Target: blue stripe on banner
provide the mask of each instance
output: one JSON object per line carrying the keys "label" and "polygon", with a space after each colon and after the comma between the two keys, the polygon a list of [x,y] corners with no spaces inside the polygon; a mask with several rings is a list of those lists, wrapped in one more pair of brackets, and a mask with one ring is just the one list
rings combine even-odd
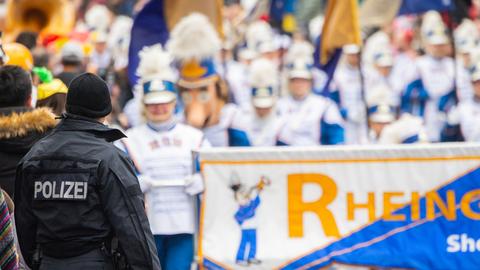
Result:
{"label": "blue stripe on banner", "polygon": [[217,264],[211,261],[206,258],[204,258],[203,261],[203,267],[204,267],[208,270],[223,270],[226,269]]}
{"label": "blue stripe on banner", "polygon": [[[406,215],[406,221],[389,221],[379,220],[350,235],[290,263],[280,269],[296,269],[300,268],[315,269],[324,267],[333,262],[358,265],[368,265],[382,267],[392,267],[422,269],[477,269],[480,262],[479,249],[477,248],[480,237],[480,230],[478,230],[478,221],[465,216],[460,206],[461,200],[466,193],[480,187],[480,169],[476,168],[437,190],[438,196],[446,203],[447,191],[454,191],[456,206],[456,220],[447,220],[444,216],[439,214],[439,208],[435,208],[436,217],[432,220],[426,219],[426,202],[425,198],[420,199],[420,218],[412,221],[411,214],[411,206],[406,206],[393,213]],[[475,196],[468,204],[472,212],[479,216],[480,213],[479,196]],[[453,241],[455,245],[447,244]]]}
{"label": "blue stripe on banner", "polygon": [[139,58],[138,54],[144,46],[150,46],[158,43],[165,44],[168,39],[169,33],[164,14],[164,5],[163,0],[150,0],[135,17],[131,32],[131,39],[129,49],[129,55],[128,76],[131,84],[134,85],[137,83],[138,77],[135,73],[139,63]]}
{"label": "blue stripe on banner", "polygon": [[430,10],[445,11],[452,10],[455,8],[454,5],[453,0],[427,0],[429,1],[423,0],[403,0],[401,6],[399,10],[398,15],[412,14],[416,14],[425,12]]}

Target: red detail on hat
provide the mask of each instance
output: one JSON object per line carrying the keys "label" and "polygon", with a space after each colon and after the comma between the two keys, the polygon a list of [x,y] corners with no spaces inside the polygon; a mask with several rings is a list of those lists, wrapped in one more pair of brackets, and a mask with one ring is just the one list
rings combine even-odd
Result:
{"label": "red detail on hat", "polygon": [[270,18],[269,14],[263,14],[258,18],[261,20],[267,22],[271,19]]}
{"label": "red detail on hat", "polygon": [[47,47],[48,47],[61,37],[60,35],[54,34],[45,34],[41,36],[41,42],[42,46]]}

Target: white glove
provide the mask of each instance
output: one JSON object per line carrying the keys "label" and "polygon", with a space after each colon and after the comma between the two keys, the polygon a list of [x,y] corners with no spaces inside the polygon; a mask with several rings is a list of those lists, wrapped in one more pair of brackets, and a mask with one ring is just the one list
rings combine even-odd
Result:
{"label": "white glove", "polygon": [[185,192],[190,195],[195,195],[200,193],[204,191],[204,186],[203,179],[200,173],[196,173],[185,178]]}

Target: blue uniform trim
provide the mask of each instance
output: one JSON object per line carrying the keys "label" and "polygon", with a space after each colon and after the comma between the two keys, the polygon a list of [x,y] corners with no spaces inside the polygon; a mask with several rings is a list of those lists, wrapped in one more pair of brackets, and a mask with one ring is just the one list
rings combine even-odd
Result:
{"label": "blue uniform trim", "polygon": [[326,123],[322,118],[321,125],[321,130],[320,143],[323,145],[331,145],[344,144],[345,140],[345,133],[344,129],[341,125],[337,124],[332,124]]}
{"label": "blue uniform trim", "polygon": [[410,144],[415,143],[419,141],[419,137],[418,134],[416,134],[414,135],[409,137],[405,139],[400,143],[404,144]]}
{"label": "blue uniform trim", "polygon": [[282,141],[277,140],[276,142],[276,146],[290,146],[288,144]]}
{"label": "blue uniform trim", "polygon": [[339,112],[340,112],[341,117],[345,120],[347,120],[348,116],[348,109],[344,108],[340,108]]}
{"label": "blue uniform trim", "polygon": [[[375,105],[376,106],[372,106],[367,109],[367,113],[369,116],[377,112],[378,112],[378,111],[381,106]],[[390,113],[395,114],[395,108],[392,106],[388,106],[388,109]]]}
{"label": "blue uniform trim", "polygon": [[406,112],[418,116],[423,117],[424,115],[426,103],[429,98],[429,94],[425,88],[421,79],[418,79],[408,84],[401,98],[401,112]]}
{"label": "blue uniform trim", "polygon": [[446,112],[457,103],[457,99],[455,90],[453,89],[450,91],[445,95],[440,98],[438,105],[438,110],[444,112]]}
{"label": "blue uniform trim", "polygon": [[251,89],[252,98],[253,97],[258,97],[256,96],[264,97],[260,94],[267,94],[267,97],[273,96],[273,87],[263,87],[257,88],[255,87]]}
{"label": "blue uniform trim", "polygon": [[465,141],[464,137],[461,130],[460,124],[449,124],[447,123],[442,130],[440,136],[440,141],[443,142],[458,142]]}
{"label": "blue uniform trim", "polygon": [[163,88],[159,89],[152,88],[152,81],[149,81],[143,84],[143,87],[144,95],[146,95],[153,92],[167,91],[172,93],[177,94],[177,91],[174,83],[172,82],[163,80],[162,82],[161,80],[162,86],[162,87]]}
{"label": "blue uniform trim", "polygon": [[232,128],[228,128],[227,133],[228,131],[228,140],[229,146],[242,147],[246,147],[251,146],[251,145],[246,132],[244,131]]}
{"label": "blue uniform trim", "polygon": [[340,107],[341,106],[341,102],[340,91],[338,90],[334,90],[330,92],[329,91],[328,97],[333,101]]}
{"label": "blue uniform trim", "polygon": [[157,249],[158,256],[161,264],[162,269],[182,269],[189,270],[193,260],[194,250],[194,238],[193,234],[175,234],[173,235],[154,235],[155,242]]}

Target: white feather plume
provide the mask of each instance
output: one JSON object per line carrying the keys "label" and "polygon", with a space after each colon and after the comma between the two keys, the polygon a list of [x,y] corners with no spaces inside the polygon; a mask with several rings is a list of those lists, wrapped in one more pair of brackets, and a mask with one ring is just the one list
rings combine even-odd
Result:
{"label": "white feather plume", "polygon": [[270,61],[266,59],[261,58],[252,62],[249,68],[250,69],[249,78],[249,83],[251,87],[259,88],[268,87],[273,87],[277,83],[278,79],[278,73],[276,68],[274,64]]}
{"label": "white feather plume", "polygon": [[140,62],[136,73],[139,76],[142,83],[155,79],[159,79],[174,82],[176,78],[175,79],[175,74],[171,66],[172,58],[170,54],[165,50],[163,48],[161,44],[155,44],[155,45],[143,48],[139,53]]}
{"label": "white feather plume", "polygon": [[202,59],[211,58],[217,54],[221,48],[221,41],[215,29],[207,17],[200,13],[193,13],[181,19],[173,29],[171,33],[169,41],[167,44],[167,48],[176,60],[185,61],[192,59],[201,61]]}
{"label": "white feather plume", "polygon": [[263,21],[256,21],[254,22],[248,26],[246,33],[246,41],[248,49],[257,50],[258,45],[263,42],[273,41],[273,32],[271,27],[267,22]]}
{"label": "white feather plume", "polygon": [[291,64],[298,60],[302,60],[304,62],[309,64],[313,63],[313,58],[314,48],[309,42],[305,41],[296,41],[298,42],[294,42],[288,51],[288,53],[286,57],[286,62],[287,64]]}
{"label": "white feather plume", "polygon": [[422,21],[421,30],[422,35],[427,35],[427,33],[433,29],[439,28],[446,29],[446,27],[442,19],[440,14],[436,11],[429,11],[424,14]]}
{"label": "white feather plume", "polygon": [[94,29],[97,31],[101,31],[106,32],[108,29],[110,22],[110,13],[107,7],[103,5],[94,5],[86,12],[85,17],[85,21],[89,28]]}

